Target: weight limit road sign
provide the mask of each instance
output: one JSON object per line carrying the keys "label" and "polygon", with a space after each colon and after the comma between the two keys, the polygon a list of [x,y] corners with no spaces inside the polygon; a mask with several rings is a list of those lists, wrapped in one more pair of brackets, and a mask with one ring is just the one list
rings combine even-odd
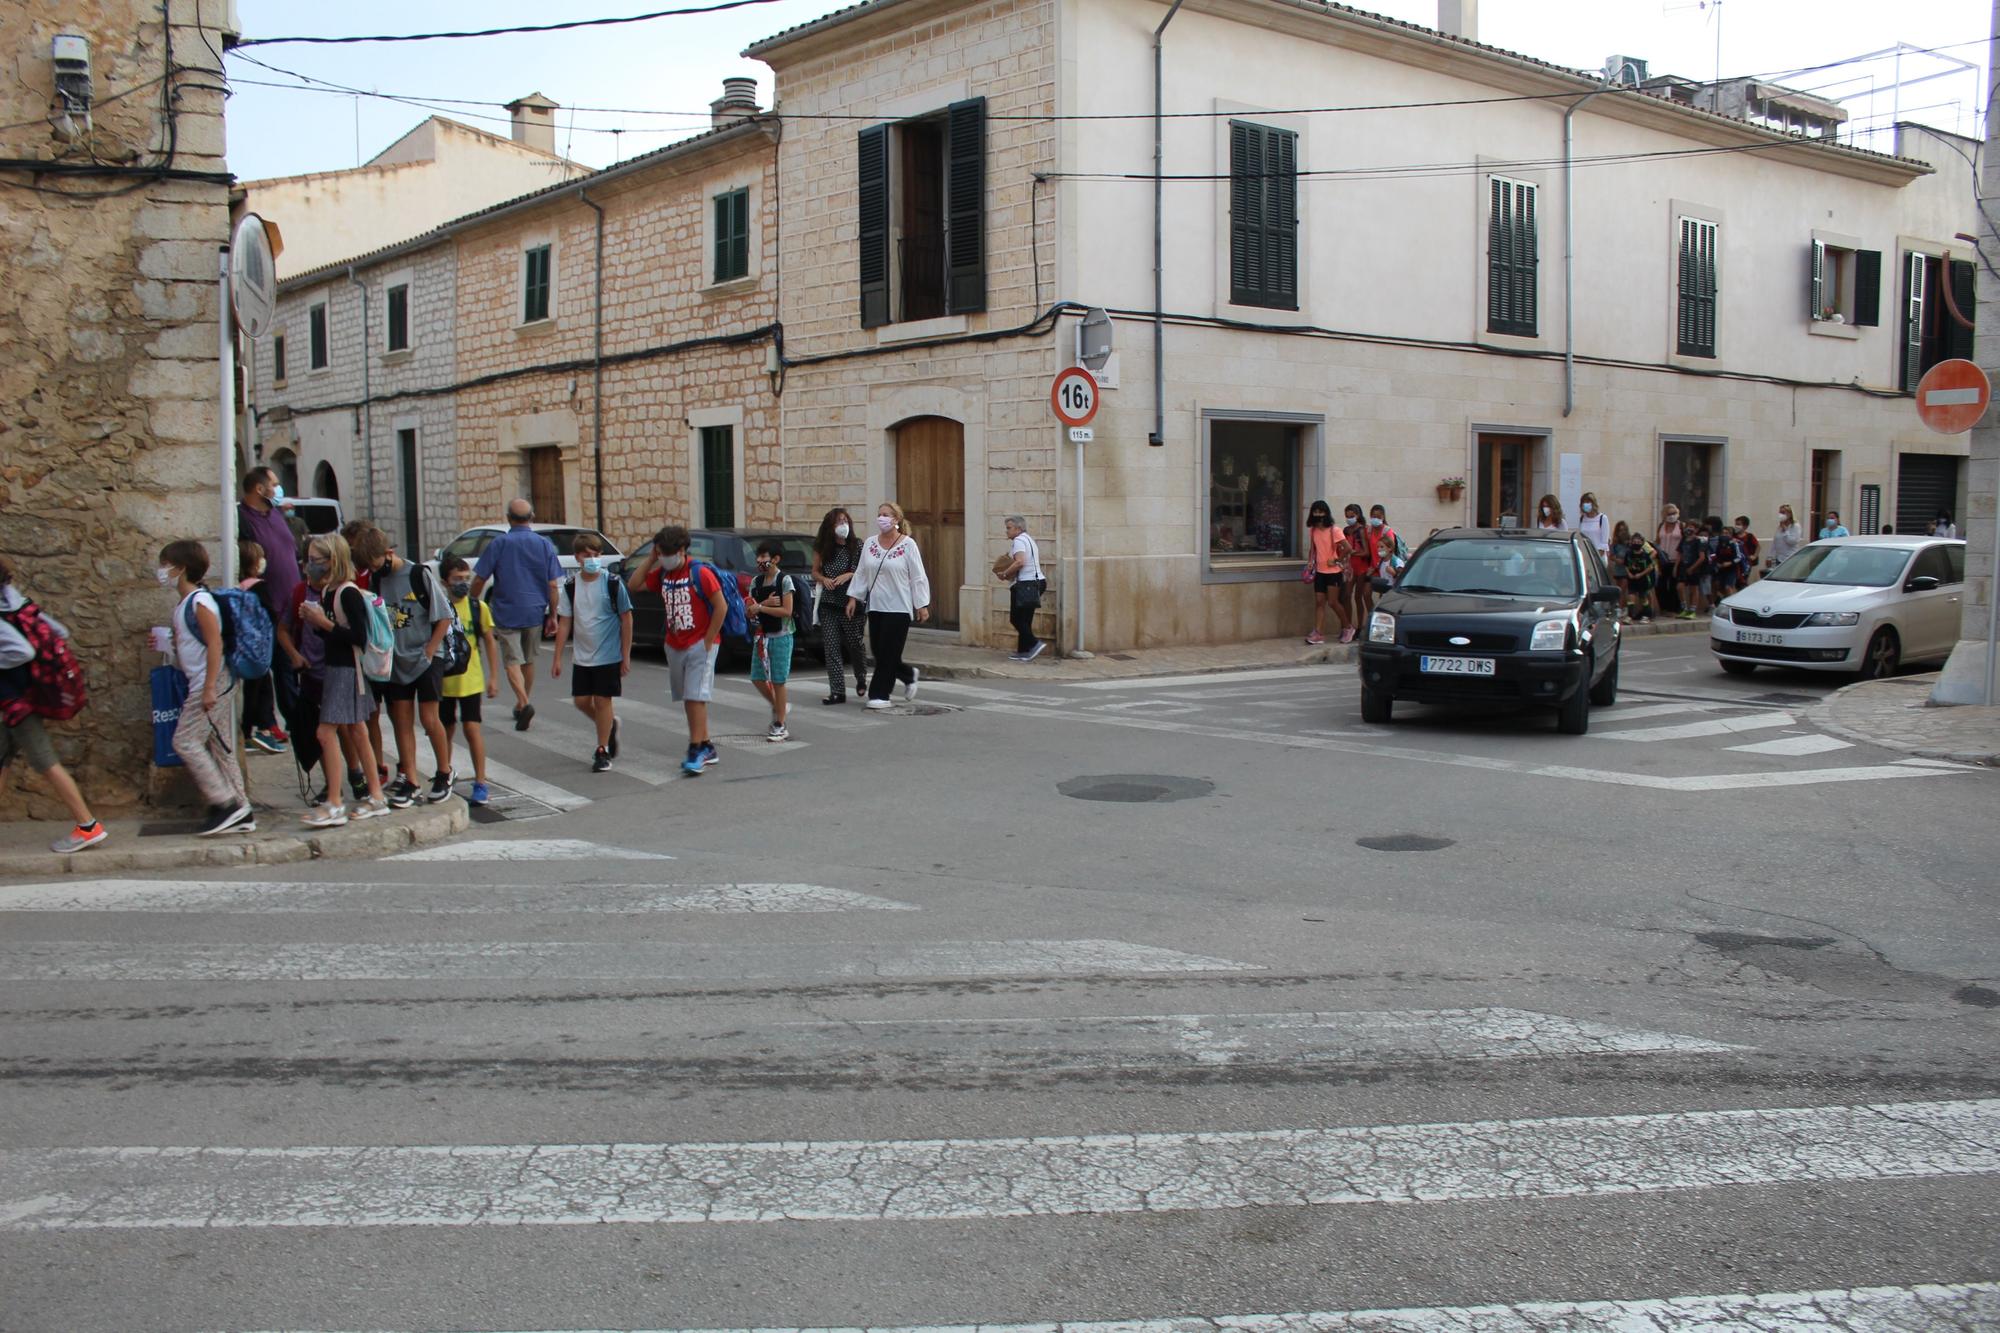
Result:
{"label": "weight limit road sign", "polygon": [[1095,417],[1099,402],[1099,387],[1089,371],[1081,367],[1071,367],[1063,370],[1056,376],[1051,389],[1051,401],[1054,412],[1060,422],[1069,427],[1085,426]]}
{"label": "weight limit road sign", "polygon": [[1918,412],[1924,424],[1936,433],[1955,434],[1971,429],[1983,416],[1990,402],[1990,386],[1988,378],[1978,365],[1966,359],[1950,359],[1937,364],[1922,377],[1916,392]]}

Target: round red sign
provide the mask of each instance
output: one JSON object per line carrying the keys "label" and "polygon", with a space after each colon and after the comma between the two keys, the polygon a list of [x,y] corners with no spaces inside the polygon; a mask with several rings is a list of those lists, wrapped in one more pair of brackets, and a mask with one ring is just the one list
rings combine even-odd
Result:
{"label": "round red sign", "polygon": [[1086,425],[1095,417],[1099,401],[1099,386],[1088,370],[1082,367],[1070,367],[1059,372],[1052,385],[1051,400],[1055,414],[1064,425],[1074,427]]}
{"label": "round red sign", "polygon": [[1916,390],[1917,409],[1924,424],[1939,434],[1957,434],[1971,429],[1983,416],[1990,402],[1990,386],[1988,378],[1978,365],[1966,359],[1950,359],[1937,364],[1923,376]]}

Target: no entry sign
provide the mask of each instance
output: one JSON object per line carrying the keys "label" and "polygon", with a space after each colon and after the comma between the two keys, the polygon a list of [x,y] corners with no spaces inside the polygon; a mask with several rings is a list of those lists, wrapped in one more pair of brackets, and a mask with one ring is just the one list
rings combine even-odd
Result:
{"label": "no entry sign", "polygon": [[1983,416],[1990,402],[1990,384],[1987,376],[1974,362],[1963,359],[1950,359],[1937,364],[1922,377],[1915,395],[1920,418],[1932,431],[1943,434],[1956,434],[1971,429]]}
{"label": "no entry sign", "polygon": [[1059,421],[1070,427],[1086,426],[1095,416],[1099,401],[1099,386],[1089,371],[1081,367],[1071,367],[1063,370],[1055,377],[1051,392],[1052,407]]}

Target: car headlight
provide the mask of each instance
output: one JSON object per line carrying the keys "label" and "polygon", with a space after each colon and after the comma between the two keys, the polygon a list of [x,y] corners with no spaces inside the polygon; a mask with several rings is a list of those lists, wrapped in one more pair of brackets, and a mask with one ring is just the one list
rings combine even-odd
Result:
{"label": "car headlight", "polygon": [[1543,620],[1534,626],[1530,644],[1530,651],[1540,651],[1563,650],[1567,645],[1571,623],[1568,618]]}
{"label": "car headlight", "polygon": [[1368,638],[1370,643],[1395,644],[1396,620],[1395,615],[1378,611],[1371,615]]}
{"label": "car headlight", "polygon": [[1732,610],[1726,605],[1717,605],[1711,609],[1711,617],[1713,621],[1726,622],[1733,622]]}
{"label": "car headlight", "polygon": [[1859,612],[1821,612],[1809,616],[1802,624],[1806,627],[1837,627],[1856,626],[1859,621]]}

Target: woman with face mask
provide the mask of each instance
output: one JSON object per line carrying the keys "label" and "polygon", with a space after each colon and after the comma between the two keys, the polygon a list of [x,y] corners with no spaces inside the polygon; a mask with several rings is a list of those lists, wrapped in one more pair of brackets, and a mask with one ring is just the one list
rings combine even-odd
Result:
{"label": "woman with face mask", "polygon": [[875,522],[877,531],[863,546],[857,571],[847,590],[846,615],[858,617],[864,605],[876,664],[868,692],[868,709],[891,709],[890,690],[900,680],[905,701],[915,699],[921,672],[902,661],[910,625],[929,620],[930,586],[917,544],[910,535],[901,508],[887,501],[879,507]]}
{"label": "woman with face mask", "polygon": [[1349,551],[1346,536],[1335,524],[1329,503],[1323,499],[1312,502],[1306,520],[1309,549],[1308,569],[1315,594],[1315,628],[1306,638],[1307,644],[1324,644],[1324,621],[1329,605],[1333,607],[1340,622],[1339,642],[1345,644],[1353,641],[1355,630],[1349,618],[1344,581]]}
{"label": "woman with face mask", "polygon": [[1671,572],[1677,569],[1683,533],[1678,505],[1669,504],[1663,507],[1662,518],[1653,543],[1661,571],[1656,590],[1660,613],[1664,616],[1678,616],[1682,608],[1677,579]]}
{"label": "woman with face mask", "polygon": [[1369,528],[1360,505],[1351,503],[1343,508],[1344,526],[1342,530],[1349,547],[1345,580],[1348,606],[1347,624],[1356,628],[1365,625],[1373,603],[1373,593],[1369,581],[1376,572],[1375,546],[1369,535]]}
{"label": "woman with face mask", "polygon": [[845,666],[852,662],[857,694],[866,694],[866,661],[862,637],[863,619],[843,614],[848,588],[858,567],[863,544],[861,536],[855,532],[847,510],[837,507],[826,512],[813,543],[812,580],[822,656],[828,673],[829,693],[822,701],[823,705],[840,705],[846,701]]}
{"label": "woman with face mask", "polygon": [[1559,500],[1554,494],[1546,494],[1539,500],[1536,525],[1539,530],[1566,530],[1565,514]]}
{"label": "woman with face mask", "polygon": [[1932,535],[1939,538],[1954,540],[1959,538],[1961,534],[1949,511],[1940,510],[1935,518]]}
{"label": "woman with face mask", "polygon": [[1778,511],[1778,524],[1770,543],[1771,549],[1767,570],[1785,562],[1805,544],[1806,538],[1803,528],[1795,520],[1793,508],[1788,504],[1782,504]]}
{"label": "woman with face mask", "polygon": [[1579,513],[1573,528],[1587,537],[1602,557],[1607,555],[1611,544],[1611,527],[1609,521],[1599,508],[1594,493],[1585,491],[1579,499]]}

